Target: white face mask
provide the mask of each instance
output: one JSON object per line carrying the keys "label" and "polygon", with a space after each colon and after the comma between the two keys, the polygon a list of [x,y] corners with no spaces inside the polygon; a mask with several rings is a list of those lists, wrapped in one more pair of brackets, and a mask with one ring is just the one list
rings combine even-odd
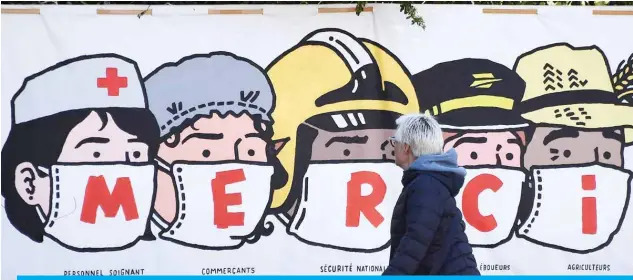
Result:
{"label": "white face mask", "polygon": [[522,187],[526,177],[525,173],[517,169],[487,168],[467,168],[467,173],[464,184],[456,198],[457,205],[462,212],[466,226],[466,234],[471,245],[485,247],[495,247],[505,242],[511,238],[521,198]]}
{"label": "white face mask", "polygon": [[624,163],[624,169],[631,170],[633,171],[633,160],[626,160],[633,158],[633,145],[629,145],[624,147],[623,155]]}
{"label": "white face mask", "polygon": [[310,164],[304,178],[301,198],[298,202],[297,211],[289,227],[289,232],[305,242],[317,244],[324,247],[340,249],[348,251],[374,251],[386,248],[390,238],[390,221],[394,207],[403,187],[401,182],[402,170],[393,163],[340,163],[336,164]]}
{"label": "white face mask", "polygon": [[535,168],[533,172],[535,195],[531,213],[529,217],[518,231],[518,236],[529,240],[541,245],[574,252],[590,252],[608,244],[621,225],[630,192],[629,186],[631,178],[630,171],[624,171],[617,168],[598,165],[591,166]]}
{"label": "white face mask", "polygon": [[[202,163],[175,163],[172,169],[176,190],[177,210],[175,220],[159,234],[161,238],[188,246],[204,249],[219,249],[236,248],[242,245],[252,234],[260,224],[271,201],[271,177],[274,171],[272,166],[241,163],[227,163],[217,164],[206,162]],[[161,221],[156,221],[159,226]]]}
{"label": "white face mask", "polygon": [[93,251],[123,249],[137,242],[146,230],[155,192],[155,167],[151,165],[110,164],[106,165],[63,165],[53,165],[50,172],[52,186],[50,211],[45,226],[45,231],[48,236],[70,249],[82,251]]}

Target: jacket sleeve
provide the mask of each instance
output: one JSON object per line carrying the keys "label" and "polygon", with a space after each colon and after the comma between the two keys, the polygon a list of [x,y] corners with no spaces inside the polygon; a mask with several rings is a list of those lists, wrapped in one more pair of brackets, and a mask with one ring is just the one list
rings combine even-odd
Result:
{"label": "jacket sleeve", "polygon": [[420,178],[410,186],[410,192],[406,201],[406,231],[395,253],[383,275],[410,275],[416,272],[422,260],[426,255],[429,247],[440,224],[443,212],[443,205],[446,199],[449,195],[447,190],[442,187],[436,187],[438,183],[428,178]]}

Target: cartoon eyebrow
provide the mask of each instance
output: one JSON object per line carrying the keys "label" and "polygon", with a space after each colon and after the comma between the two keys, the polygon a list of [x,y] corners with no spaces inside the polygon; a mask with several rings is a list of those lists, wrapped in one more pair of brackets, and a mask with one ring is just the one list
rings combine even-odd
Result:
{"label": "cartoon eyebrow", "polygon": [[576,130],[567,128],[563,128],[561,129],[552,131],[547,135],[544,137],[543,141],[543,145],[547,145],[551,142],[558,139],[563,138],[575,138],[579,137],[579,132]]}
{"label": "cartoon eyebrow", "polygon": [[467,143],[485,143],[487,142],[487,138],[485,137],[462,137],[455,142],[454,148],[455,148],[462,144]]}
{"label": "cartoon eyebrow", "polygon": [[254,137],[261,138],[261,134],[259,133],[249,133],[245,135],[245,138],[249,138]]}
{"label": "cartoon eyebrow", "polygon": [[337,142],[339,142],[347,144],[364,144],[368,142],[368,136],[362,136],[364,137],[356,136],[352,137],[344,136],[335,136],[337,137],[332,137],[325,145],[325,147],[329,147],[332,143]]}
{"label": "cartoon eyebrow", "polygon": [[521,141],[519,139],[515,138],[511,138],[507,140],[507,143],[510,144],[516,144],[521,145]]}
{"label": "cartoon eyebrow", "polygon": [[608,139],[612,139],[616,140],[621,141],[623,142],[623,138],[622,134],[619,134],[612,130],[606,130],[602,132],[603,137]]}
{"label": "cartoon eyebrow", "polygon": [[183,144],[187,141],[192,138],[206,139],[211,140],[218,140],[224,138],[223,133],[192,133],[185,137],[182,142]]}
{"label": "cartoon eyebrow", "polygon": [[75,147],[75,149],[85,144],[92,143],[97,143],[104,144],[110,142],[110,139],[101,137],[88,137],[78,142],[78,143]]}
{"label": "cartoon eyebrow", "polygon": [[388,145],[392,142],[388,140],[387,140],[383,142],[380,147],[382,148],[380,149],[384,151],[387,145]]}

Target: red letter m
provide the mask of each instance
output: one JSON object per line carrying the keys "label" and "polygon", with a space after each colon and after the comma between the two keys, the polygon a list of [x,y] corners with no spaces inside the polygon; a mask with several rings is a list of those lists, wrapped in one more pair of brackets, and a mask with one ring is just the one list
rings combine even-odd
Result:
{"label": "red letter m", "polygon": [[122,207],[126,221],[128,221],[139,218],[138,213],[130,180],[128,177],[117,178],[115,185],[111,194],[103,176],[91,176],[88,181],[86,189],[80,220],[83,222],[93,224],[96,222],[96,216],[97,208],[101,207],[106,217],[112,218],[116,216],[120,207]]}

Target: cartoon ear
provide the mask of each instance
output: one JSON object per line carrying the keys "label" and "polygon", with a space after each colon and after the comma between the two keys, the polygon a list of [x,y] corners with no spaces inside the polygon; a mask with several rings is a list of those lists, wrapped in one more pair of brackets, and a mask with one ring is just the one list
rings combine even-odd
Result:
{"label": "cartoon ear", "polygon": [[290,137],[288,137],[286,138],[275,140],[272,141],[274,149],[276,152],[277,155],[290,139]]}
{"label": "cartoon ear", "polygon": [[527,145],[526,140],[526,133],[523,131],[518,131],[516,132],[523,146],[526,146]]}
{"label": "cartoon ear", "polygon": [[445,150],[448,146],[448,148],[452,148],[452,146],[450,146],[446,145],[448,143],[455,139],[458,134],[459,133],[453,132],[449,132],[443,131],[445,132],[442,132],[445,144],[445,148]]}
{"label": "cartoon ear", "polygon": [[50,192],[50,187],[48,177],[40,177],[38,174],[38,169],[31,162],[23,162],[16,166],[15,173],[15,179],[14,184],[19,195],[28,205],[42,205],[49,199],[48,195]]}
{"label": "cartoon ear", "polygon": [[180,133],[174,131],[168,138],[164,140],[164,144],[168,147],[170,148],[174,148],[180,144]]}

